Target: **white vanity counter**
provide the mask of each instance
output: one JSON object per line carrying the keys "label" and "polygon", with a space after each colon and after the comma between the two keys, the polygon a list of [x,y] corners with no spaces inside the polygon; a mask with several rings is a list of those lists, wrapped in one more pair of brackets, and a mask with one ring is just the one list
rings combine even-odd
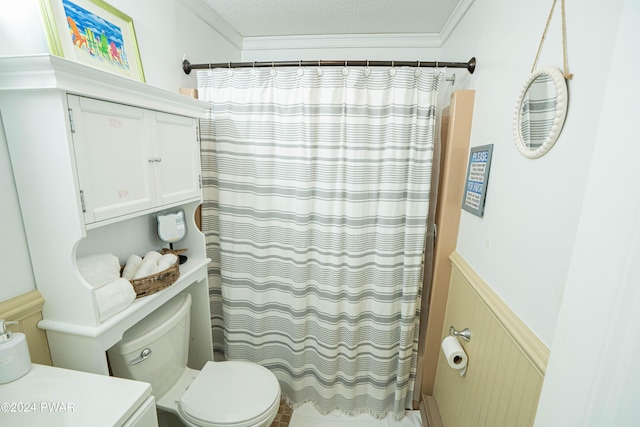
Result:
{"label": "white vanity counter", "polygon": [[24,376],[12,382],[0,385],[0,425],[19,427],[63,427],[107,426],[144,427],[157,427],[157,418],[154,398],[151,394],[151,386],[147,383],[36,364],[33,364],[30,371]]}

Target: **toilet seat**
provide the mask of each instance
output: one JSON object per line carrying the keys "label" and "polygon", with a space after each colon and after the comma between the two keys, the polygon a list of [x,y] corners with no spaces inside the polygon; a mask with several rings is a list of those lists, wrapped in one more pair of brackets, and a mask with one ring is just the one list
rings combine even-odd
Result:
{"label": "toilet seat", "polygon": [[271,372],[262,366],[253,363],[238,361],[228,361],[226,362],[207,362],[193,382],[182,396],[178,405],[178,413],[184,420],[199,426],[223,426],[246,427],[258,424],[277,412],[280,399],[280,388],[277,380]]}

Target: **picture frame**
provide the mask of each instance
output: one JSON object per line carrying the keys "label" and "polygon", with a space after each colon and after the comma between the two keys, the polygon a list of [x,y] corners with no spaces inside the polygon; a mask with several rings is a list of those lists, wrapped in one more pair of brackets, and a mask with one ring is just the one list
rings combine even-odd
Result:
{"label": "picture frame", "polygon": [[144,74],[132,18],[102,0],[40,0],[40,6],[49,48],[52,54],[76,61],[92,67],[124,76],[141,82],[145,82]]}
{"label": "picture frame", "polygon": [[467,211],[480,217],[483,217],[490,167],[492,158],[493,144],[470,148],[470,151],[463,199],[462,204],[462,208]]}

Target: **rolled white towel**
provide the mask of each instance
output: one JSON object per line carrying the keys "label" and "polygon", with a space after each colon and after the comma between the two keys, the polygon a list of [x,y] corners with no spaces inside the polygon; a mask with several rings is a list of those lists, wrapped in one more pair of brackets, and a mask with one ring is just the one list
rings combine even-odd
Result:
{"label": "rolled white towel", "polygon": [[94,290],[98,307],[100,321],[103,321],[126,308],[128,306],[136,299],[136,293],[133,287],[129,281],[123,278],[119,278]]}
{"label": "rolled white towel", "polygon": [[120,267],[119,260],[115,255],[108,253],[77,258],[76,262],[80,273],[89,284],[93,287],[98,287],[118,279],[120,276]]}
{"label": "rolled white towel", "polygon": [[162,256],[159,252],[155,251],[148,251],[144,256],[144,260],[147,261],[153,261],[157,264],[160,260],[162,257]]}
{"label": "rolled white towel", "polygon": [[149,258],[145,257],[137,270],[134,275],[134,279],[138,279],[144,277],[154,274],[158,271],[158,264],[153,258]]}
{"label": "rolled white towel", "polygon": [[128,280],[132,279],[135,275],[136,272],[139,268],[142,262],[142,258],[140,256],[133,254],[127,260],[124,268],[122,273],[122,277]]}
{"label": "rolled white towel", "polygon": [[156,271],[160,272],[166,270],[174,265],[178,258],[178,256],[174,254],[170,253],[163,255],[161,259],[158,262],[158,270]]}

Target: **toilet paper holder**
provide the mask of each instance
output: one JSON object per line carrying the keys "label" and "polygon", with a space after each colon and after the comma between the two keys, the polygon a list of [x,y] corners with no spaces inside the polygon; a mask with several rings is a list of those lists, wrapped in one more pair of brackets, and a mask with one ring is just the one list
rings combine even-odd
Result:
{"label": "toilet paper holder", "polygon": [[461,338],[468,342],[469,342],[471,337],[471,333],[469,328],[466,328],[460,331],[456,330],[454,326],[452,324],[449,329],[449,335],[456,337]]}

